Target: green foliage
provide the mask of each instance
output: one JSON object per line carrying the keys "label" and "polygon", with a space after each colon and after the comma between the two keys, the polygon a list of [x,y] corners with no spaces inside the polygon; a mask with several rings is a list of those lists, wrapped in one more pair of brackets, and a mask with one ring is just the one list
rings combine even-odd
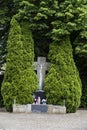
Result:
{"label": "green foliage", "polygon": [[45,80],[45,87],[44,87],[46,94],[47,98],[47,102],[51,104],[63,104],[64,99],[66,103],[67,112],[75,112],[79,106],[80,105],[81,91],[81,83],[78,72],[75,65],[73,58],[72,52],[72,48],[70,42],[68,38],[63,38],[59,44],[54,43],[50,44],[49,57],[49,58],[51,62],[51,66],[47,76]]}
{"label": "green foliage", "polygon": [[1,0],[0,3],[0,68],[3,64],[4,63],[5,63],[7,51],[7,43],[9,28],[9,26],[11,18],[14,13],[13,8],[14,10],[13,6],[14,8],[13,1],[12,0],[6,1],[8,0],[3,0],[5,1]]}
{"label": "green foliage", "polygon": [[3,107],[3,99],[1,93],[1,86],[3,78],[4,77],[0,75],[0,107]]}
{"label": "green foliage", "polygon": [[[81,103],[80,107],[87,108],[87,56],[85,50],[84,52],[84,56],[81,51],[81,56],[79,52],[77,55],[76,57],[75,55],[75,61],[79,71],[82,82],[82,92]],[[82,40],[81,39],[81,41],[82,41]],[[83,39],[83,41],[84,41],[84,40]]]}
{"label": "green foliage", "polygon": [[76,55],[80,58],[87,58],[87,31],[86,30],[79,33],[79,34],[73,43],[75,50],[75,55]]}
{"label": "green foliage", "polygon": [[[59,41],[61,40],[63,36],[67,35],[69,36],[72,32],[74,33],[75,31],[75,35],[77,35],[77,31],[81,32],[83,29],[83,32],[85,32],[87,27],[87,4],[86,0],[72,0],[67,0],[63,1],[53,0],[48,1],[44,0],[39,1],[35,0],[34,1],[30,0],[22,0],[19,5],[19,11],[17,15],[17,17],[19,20],[24,19],[28,20],[30,24],[29,25],[32,31],[34,40],[35,42],[35,54],[37,58],[38,54],[40,56],[47,56],[48,51],[49,47],[48,47],[50,42]],[[72,39],[74,38],[72,35]],[[47,52],[44,51],[47,50]],[[40,35],[40,39],[39,37]]]}
{"label": "green foliage", "polygon": [[75,59],[74,57],[77,66],[80,73],[80,75],[82,82],[82,93],[81,102],[81,106],[79,107],[87,108],[87,80],[86,82],[87,78],[87,75],[86,77],[87,73],[87,29],[85,30],[80,32],[79,34],[73,43],[75,55]]}
{"label": "green foliage", "polygon": [[19,25],[19,24],[15,18],[14,16],[11,21],[11,26],[8,41],[8,52],[6,61],[7,65],[5,73],[4,80],[2,85],[2,89],[1,89],[3,97],[4,103],[8,111],[11,111],[14,100],[15,99],[18,104],[23,104],[32,103],[33,98],[32,96],[33,92],[37,89],[37,78],[36,74],[35,74],[32,66],[34,58],[34,45],[31,32],[29,31],[29,27],[27,22],[25,21],[21,22],[21,25]]}
{"label": "green foliage", "polygon": [[[39,4],[39,0],[38,2],[36,1],[26,1],[22,0],[24,1],[20,2],[20,5],[18,14],[16,16],[19,21],[21,21],[21,19],[25,19],[29,21],[29,26],[32,31],[34,40],[35,42],[34,46],[35,50],[35,57],[36,59],[38,55],[41,56],[47,56],[48,51],[49,47],[49,38],[48,38],[44,35],[47,31],[47,29],[44,30],[45,24],[46,26],[45,22],[46,22],[45,20],[44,23],[41,24],[40,20],[38,23],[35,23],[34,20],[34,15],[35,17],[37,10],[38,12]],[[43,28],[42,31],[40,28]],[[40,27],[39,26],[40,24]]]}
{"label": "green foliage", "polygon": [[81,107],[86,108],[87,108],[87,76],[83,76],[82,79],[82,92],[81,103]]}
{"label": "green foliage", "polygon": [[[0,67],[5,61],[6,49],[7,41],[9,41],[8,48],[10,51],[7,56],[7,67],[4,82],[8,84],[8,85],[2,85],[5,86],[9,86],[9,82],[12,87],[13,82],[12,75],[16,74],[18,78],[22,75],[21,71],[25,73],[25,76],[28,71],[24,71],[28,68],[30,73],[29,75],[31,79],[33,78],[32,65],[34,56],[33,51],[35,51],[35,58],[38,56],[47,56],[47,54],[49,50],[49,43],[58,43],[51,47],[56,51],[51,53],[51,48],[50,51],[50,55],[53,57],[51,58],[53,71],[56,76],[56,71],[61,74],[62,69],[58,70],[54,69],[55,67],[55,63],[59,68],[58,61],[60,59],[64,60],[61,54],[55,59],[57,55],[57,51],[55,47],[59,42],[59,45],[58,50],[60,47],[60,43],[61,39],[67,35],[70,36],[73,32],[72,38],[74,42],[75,37],[76,38],[75,45],[74,43],[75,49],[75,58],[79,57],[76,62],[78,62],[80,57],[80,61],[84,58],[86,62],[87,53],[86,38],[87,40],[87,1],[85,0],[55,0],[49,0],[51,1],[43,0],[38,1],[36,0],[8,0],[10,1],[5,0],[1,0],[0,3],[0,28],[2,25],[3,29],[4,30],[0,30],[0,57],[1,63]],[[11,24],[11,28],[10,32],[9,37],[10,40],[7,40],[9,28],[9,24],[11,19],[14,14],[16,14],[15,17],[20,24],[16,23]],[[31,34],[30,29],[31,29],[35,43],[33,47],[30,47],[30,44],[26,44],[31,42],[27,39],[30,38],[32,43],[33,42],[31,38],[29,37]],[[12,97],[11,101],[7,107],[11,106],[13,101]],[[60,64],[64,64],[63,67],[67,68],[65,63],[59,63]],[[29,87],[33,86],[29,80]],[[86,68],[86,67],[80,65],[80,69],[79,70],[82,68]],[[5,105],[8,101],[6,100],[10,98],[6,97]],[[67,54],[65,59],[68,60],[68,55],[70,54]],[[16,70],[17,69],[18,73],[12,70]],[[66,53],[71,51],[69,49]],[[73,78],[69,78],[71,79],[71,84]],[[78,64],[82,64],[81,61],[80,63],[76,63]],[[33,84],[37,84],[37,80],[36,83],[34,82]],[[11,31],[13,27],[14,28],[13,31]],[[78,35],[80,32],[80,38]],[[32,50],[34,46],[35,50]],[[87,69],[84,69],[84,73],[85,71]],[[26,81],[25,85],[25,87],[27,83]],[[61,48],[61,52],[62,54],[62,50]],[[85,61],[86,65],[87,67],[87,64]],[[23,78],[24,77],[22,77],[21,82]],[[16,84],[15,82],[15,86],[17,86]],[[13,78],[16,79],[16,77]],[[36,80],[36,78],[33,79]],[[25,50],[23,49],[26,48]],[[66,74],[67,76],[67,71]],[[18,80],[17,83],[18,85]]]}
{"label": "green foliage", "polygon": [[24,1],[20,2],[20,9],[18,15],[19,20],[20,18],[29,20],[31,29],[35,32],[35,31],[40,32],[40,35],[51,39],[55,41],[59,41],[63,35],[68,35],[72,32],[78,30],[83,30],[87,27],[86,23],[87,19],[87,8],[86,4],[87,4],[85,0],[84,1],[80,0],[79,1],[77,0],[74,1],[70,0],[61,1],[61,2],[57,0],[52,0],[48,1],[44,0],[40,1],[37,2],[37,0],[31,1],[33,0],[22,0]]}

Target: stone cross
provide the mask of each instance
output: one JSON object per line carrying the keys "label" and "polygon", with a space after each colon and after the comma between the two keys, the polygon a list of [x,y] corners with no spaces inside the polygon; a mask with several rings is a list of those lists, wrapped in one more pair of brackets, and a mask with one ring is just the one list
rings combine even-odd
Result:
{"label": "stone cross", "polygon": [[42,90],[43,88],[45,75],[47,70],[48,72],[50,65],[50,63],[48,62],[46,62],[46,57],[38,57],[37,62],[34,62],[34,70],[37,70],[37,74],[39,82],[39,89]]}

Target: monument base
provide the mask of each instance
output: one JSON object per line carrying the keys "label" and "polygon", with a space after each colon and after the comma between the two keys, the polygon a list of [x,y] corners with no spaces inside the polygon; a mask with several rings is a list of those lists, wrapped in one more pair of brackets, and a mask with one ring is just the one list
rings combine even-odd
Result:
{"label": "monument base", "polygon": [[49,105],[45,104],[47,105],[41,104],[34,104],[20,105],[15,105],[17,104],[13,105],[13,112],[16,113],[30,113],[34,112],[39,113],[43,113],[56,114],[65,114],[66,112],[66,107],[65,106],[55,105]]}

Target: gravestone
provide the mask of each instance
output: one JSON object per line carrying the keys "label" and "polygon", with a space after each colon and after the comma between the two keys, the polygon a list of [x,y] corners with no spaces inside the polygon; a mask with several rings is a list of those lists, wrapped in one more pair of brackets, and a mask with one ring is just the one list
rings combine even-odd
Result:
{"label": "gravestone", "polygon": [[[46,57],[38,57],[37,60],[37,62],[34,62],[34,70],[38,71],[37,72],[38,79],[39,81],[39,85],[38,83],[39,90],[35,91],[34,95],[35,93],[35,99],[37,99],[37,102],[36,103],[31,105],[31,111],[34,112],[47,112],[48,110],[48,106],[45,102],[45,104],[42,104],[42,101],[43,99],[46,100],[46,98],[45,94],[43,90],[44,83],[44,79],[46,74],[46,71],[48,71],[50,66],[50,63],[48,62],[46,62]],[[40,102],[38,104],[38,96],[40,98]]]}
{"label": "gravestone", "polygon": [[40,90],[42,90],[44,85],[44,80],[46,73],[47,70],[48,72],[50,65],[50,63],[48,62],[46,62],[46,57],[38,57],[37,62],[34,62],[34,70],[38,71],[37,72],[38,79],[39,81],[39,85],[38,85]]}

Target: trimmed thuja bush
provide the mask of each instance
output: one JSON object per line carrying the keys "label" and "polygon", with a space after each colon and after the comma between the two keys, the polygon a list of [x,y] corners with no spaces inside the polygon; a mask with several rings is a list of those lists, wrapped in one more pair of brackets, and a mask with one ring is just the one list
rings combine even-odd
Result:
{"label": "trimmed thuja bush", "polygon": [[87,108],[87,76],[83,76],[82,79],[82,93],[81,102],[81,106],[79,107]]}
{"label": "trimmed thuja bush", "polygon": [[64,99],[67,110],[68,113],[76,111],[80,104],[81,92],[81,82],[79,76],[79,74],[76,67],[73,59],[72,48],[70,43],[69,38],[64,38],[59,44],[53,43],[54,44],[50,44],[49,57],[51,64],[50,69],[45,80],[45,86],[44,88],[46,93],[47,101],[49,104],[62,105],[64,104]]}
{"label": "trimmed thuja bush", "polygon": [[28,24],[30,23],[25,22],[21,22],[20,26],[19,24],[15,18],[14,16],[11,21],[11,27],[8,40],[8,52],[6,61],[7,65],[5,73],[4,80],[2,85],[2,89],[1,89],[3,97],[4,103],[8,111],[10,111],[12,110],[12,106],[14,101],[14,99],[16,99],[16,103],[21,104],[23,104],[32,103],[33,99],[32,95],[33,93],[37,88],[37,83],[38,85],[37,78],[37,77],[33,69],[32,65],[34,61],[34,45],[31,32],[29,30]]}

